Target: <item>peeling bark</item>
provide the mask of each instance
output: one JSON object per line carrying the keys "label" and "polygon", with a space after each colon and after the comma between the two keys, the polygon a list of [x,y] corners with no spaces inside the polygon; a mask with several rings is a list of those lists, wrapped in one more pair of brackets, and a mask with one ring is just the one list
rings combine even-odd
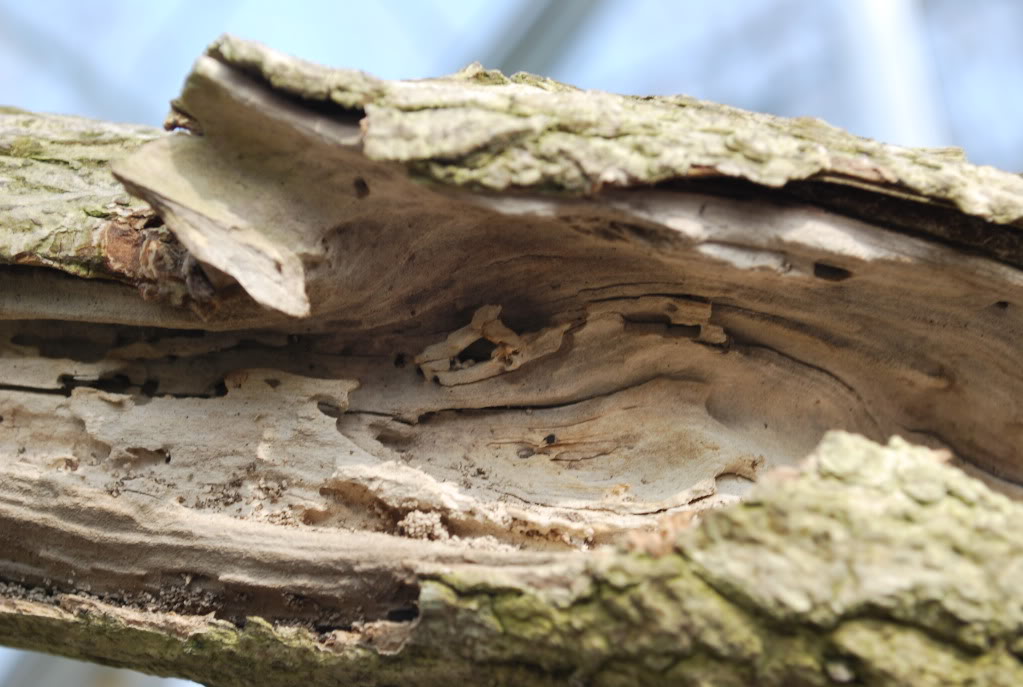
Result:
{"label": "peeling bark", "polygon": [[177,134],[4,109],[0,121],[0,641],[225,685],[487,681],[497,684],[1018,684],[1023,621],[1015,579],[1020,558],[1020,410],[1023,180],[943,151],[910,150],[858,139],[817,121],[789,121],[682,98],[634,98],[586,92],[530,75],[507,77],[475,66],[436,81],[392,82],[303,62],[227,36],[198,61],[167,123]]}

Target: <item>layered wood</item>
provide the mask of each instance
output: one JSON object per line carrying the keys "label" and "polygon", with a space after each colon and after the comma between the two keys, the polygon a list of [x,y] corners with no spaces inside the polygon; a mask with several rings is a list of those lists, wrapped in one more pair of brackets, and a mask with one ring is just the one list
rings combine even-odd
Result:
{"label": "layered wood", "polygon": [[[225,686],[273,678],[275,684],[329,684],[342,678],[383,685],[419,670],[424,683],[468,675],[474,662],[503,684],[608,681],[699,684],[703,674],[764,684],[916,684],[922,668],[907,673],[872,648],[881,636],[951,673],[1015,674],[1021,630],[1010,573],[1019,559],[1018,506],[988,490],[1019,496],[1023,470],[1020,414],[1023,180],[943,151],[909,150],[858,139],[814,120],[787,121],[682,98],[643,99],[584,92],[527,74],[508,78],[475,66],[437,81],[393,82],[305,63],[227,36],[198,61],[168,121],[175,133],[4,110],[0,117],[0,579],[8,584],[0,615],[2,640],[146,668]],[[929,450],[833,434],[800,478],[792,475],[831,429],[885,442],[895,435]],[[256,645],[294,670],[251,662]],[[155,643],[140,653],[117,653],[143,634]],[[99,622],[109,643],[87,640]]]}

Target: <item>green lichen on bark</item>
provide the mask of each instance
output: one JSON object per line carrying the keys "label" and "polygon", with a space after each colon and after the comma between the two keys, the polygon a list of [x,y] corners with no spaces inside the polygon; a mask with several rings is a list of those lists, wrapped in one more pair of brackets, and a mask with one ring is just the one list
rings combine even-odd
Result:
{"label": "green lichen on bark", "polygon": [[0,111],[0,264],[42,265],[63,270],[79,276],[112,276],[104,248],[97,235],[106,220],[148,211],[148,205],[130,197],[110,173],[109,163],[136,150],[143,144],[161,135],[160,131],[147,127],[116,124],[66,116],[40,115],[9,108]]}
{"label": "green lichen on bark", "polygon": [[[257,43],[224,36],[209,48],[209,56],[297,102],[328,101],[339,109],[321,112],[326,119],[362,118],[361,150],[369,160],[403,163],[414,176],[447,185],[488,190],[527,189],[574,194],[593,193],[604,187],[635,187],[669,181],[713,177],[743,179],[772,189],[807,180],[829,188],[865,190],[874,197],[915,201],[914,205],[951,209],[988,222],[1014,224],[1023,219],[1023,177],[967,163],[958,151],[904,148],[857,137],[814,119],[785,119],[684,97],[636,97],[582,90],[538,76],[520,73],[509,77],[474,64],[449,77],[415,81],[385,81],[355,70],[333,69],[284,55]],[[96,232],[105,220],[149,209],[145,203],[131,198],[109,173],[109,165],[161,134],[151,128],[98,122],[70,117],[42,116],[7,107],[0,112],[0,262],[50,266],[81,276],[115,276]],[[955,217],[943,217],[940,228],[911,214],[911,228],[977,246],[1003,260],[1019,263],[1021,247],[1013,228],[1001,233],[959,228]],[[203,126],[191,116],[187,84],[171,121],[201,131]],[[196,71],[188,82],[195,87],[201,78]]]}
{"label": "green lichen on bark", "polygon": [[562,567],[424,572],[420,577],[419,618],[412,623],[386,622],[375,630],[398,637],[384,650],[374,646],[368,626],[317,637],[302,628],[275,627],[254,617],[243,628],[211,618],[184,618],[106,606],[97,602],[63,601],[65,609],[13,600],[0,607],[0,638],[7,643],[189,678],[214,686],[268,685],[395,684],[440,685],[467,679],[498,685],[836,685],[1014,685],[1023,680],[1018,648],[1023,637],[1023,590],[1015,583],[1023,553],[1023,508],[939,461],[940,454],[895,439],[884,448],[854,435],[830,433],[800,474],[776,472],[744,502],[713,513],[678,537],[673,551],[663,556],[609,549]]}
{"label": "green lichen on bark", "polygon": [[[348,647],[334,651],[325,650],[307,630],[292,628],[274,628],[261,618],[250,618],[244,629],[230,623],[209,618],[183,620],[170,614],[153,622],[143,614],[110,607],[98,602],[67,596],[62,601],[62,609],[35,602],[13,601],[0,602],[0,634],[9,645],[163,675],[176,675],[211,685],[254,684],[306,685],[329,684],[344,676],[359,679],[377,666],[380,657],[370,649]],[[269,674],[271,682],[264,683],[259,678]]]}
{"label": "green lichen on bark", "polygon": [[791,181],[815,179],[829,183],[865,186],[877,192],[929,202],[952,204],[964,213],[1004,224],[1023,219],[1023,178],[988,167],[971,166],[956,149],[911,149],[860,138],[813,118],[787,119],[707,102],[688,97],[632,97],[577,89],[532,75],[506,77],[475,64],[450,77],[417,81],[382,81],[353,70],[330,69],[281,54],[256,43],[225,36],[210,46],[209,55],[268,82],[272,87],[293,96],[365,110],[363,148],[369,158],[406,163],[417,173],[446,184],[498,190],[526,187],[584,193],[606,186],[633,186],[691,177],[719,176],[744,179],[770,187],[780,187]]}
{"label": "green lichen on bark", "polygon": [[[720,589],[737,594],[752,593],[745,602],[777,622],[808,622],[827,627],[848,616],[881,615],[918,628],[971,651],[981,651],[1015,636],[1023,626],[1023,593],[1017,584],[1023,569],[1023,508],[947,467],[927,464],[929,451],[895,439],[888,448],[872,445],[852,435],[830,434],[816,453],[814,469],[800,481],[780,482],[758,491],[740,508],[722,512],[693,533],[684,548],[702,576]],[[756,531],[756,539],[736,536]]]}

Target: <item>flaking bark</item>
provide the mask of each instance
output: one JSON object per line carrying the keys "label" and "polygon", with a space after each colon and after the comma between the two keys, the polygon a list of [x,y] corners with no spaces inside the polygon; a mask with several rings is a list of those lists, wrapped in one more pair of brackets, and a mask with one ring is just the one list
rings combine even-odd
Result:
{"label": "flaking bark", "polygon": [[855,138],[818,121],[778,119],[684,98],[634,98],[587,92],[530,75],[505,76],[474,66],[444,79],[396,83],[307,63],[225,36],[198,61],[168,121],[177,134],[4,109],[0,123],[0,642],[190,678],[214,686],[486,682],[494,684],[889,685],[1019,684],[1023,629],[1019,577],[1023,510],[1014,500],[1023,476],[1018,400],[1023,374],[1019,229],[1023,184],[1018,176],[970,165],[958,153],[904,149]]}

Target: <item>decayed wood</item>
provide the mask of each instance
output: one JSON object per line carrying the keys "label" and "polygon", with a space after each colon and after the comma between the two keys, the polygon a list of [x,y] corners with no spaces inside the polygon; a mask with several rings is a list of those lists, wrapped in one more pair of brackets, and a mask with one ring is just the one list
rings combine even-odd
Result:
{"label": "decayed wood", "polygon": [[[801,475],[776,473],[740,504],[712,513],[692,530],[666,522],[662,532],[633,538],[633,550],[547,556],[545,560],[437,564],[409,561],[418,589],[419,616],[415,621],[378,620],[316,633],[251,617],[243,627],[209,616],[158,610],[174,596],[179,604],[193,595],[195,580],[164,581],[163,594],[129,604],[73,593],[23,593],[11,587],[0,601],[0,635],[7,643],[195,679],[209,685],[442,684],[458,679],[495,684],[874,685],[1016,685],[1023,676],[1019,658],[1023,602],[1017,582],[1023,553],[1023,508],[940,462],[940,455],[896,441],[884,448],[854,435],[836,433],[827,436]],[[238,561],[215,561],[222,574],[261,553],[289,554],[293,575],[313,570],[312,559],[336,561],[348,555],[379,562],[384,556],[379,548],[334,548],[336,536],[322,537],[318,553],[303,545],[312,536],[291,532],[288,543],[241,536],[244,525],[219,522],[224,541],[255,547],[253,552],[235,551]],[[167,523],[156,521],[149,537],[169,539]],[[136,529],[124,543],[134,552],[140,548]],[[225,550],[212,544],[206,552],[216,559]],[[302,579],[280,583],[284,589],[300,588]]]}
{"label": "decayed wood", "polygon": [[[213,685],[438,682],[480,674],[499,684],[796,684],[953,684],[977,677],[1010,685],[1019,677],[1018,506],[987,489],[1020,494],[1021,263],[1017,224],[1023,214],[1023,180],[943,151],[909,150],[857,139],[817,121],[788,121],[681,98],[642,99],[583,92],[530,75],[507,77],[474,66],[446,79],[399,83],[318,67],[227,36],[198,61],[169,120],[176,134],[4,110],[0,119],[0,487],[0,640],[192,678]],[[849,430],[879,441],[896,434],[931,450],[832,433]],[[814,453],[804,475],[790,468]]]}

